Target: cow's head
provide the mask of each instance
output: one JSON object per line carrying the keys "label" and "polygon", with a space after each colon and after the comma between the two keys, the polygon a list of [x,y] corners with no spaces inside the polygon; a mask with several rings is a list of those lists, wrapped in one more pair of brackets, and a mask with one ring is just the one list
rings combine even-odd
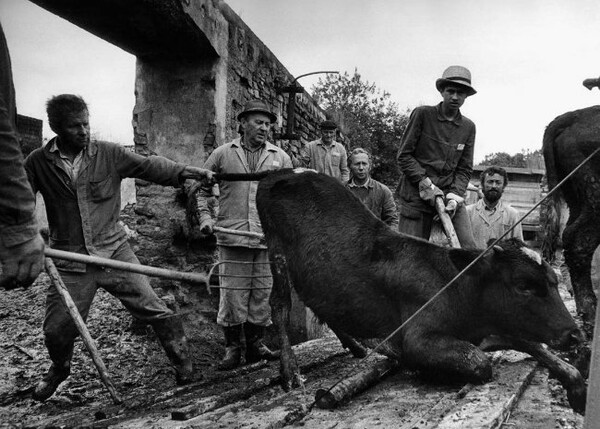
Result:
{"label": "cow's head", "polygon": [[[557,276],[548,263],[543,260],[539,254],[517,239],[511,239],[502,241],[497,245],[469,271],[471,278],[475,280],[480,293],[477,302],[482,308],[478,309],[489,324],[493,325],[500,334],[528,340],[546,343],[555,348],[566,348],[579,340],[580,334],[574,321],[559,295]],[[456,266],[467,265],[469,257],[465,257],[465,253],[456,251],[451,256]]]}

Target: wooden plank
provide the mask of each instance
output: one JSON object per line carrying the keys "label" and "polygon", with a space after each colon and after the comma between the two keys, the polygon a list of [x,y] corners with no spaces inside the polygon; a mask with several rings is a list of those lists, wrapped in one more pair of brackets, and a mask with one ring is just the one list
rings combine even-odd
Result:
{"label": "wooden plank", "polygon": [[438,429],[494,429],[500,427],[518,401],[534,374],[537,364],[534,360],[527,360],[507,366],[493,381],[473,388],[455,408],[446,415],[436,427]]}

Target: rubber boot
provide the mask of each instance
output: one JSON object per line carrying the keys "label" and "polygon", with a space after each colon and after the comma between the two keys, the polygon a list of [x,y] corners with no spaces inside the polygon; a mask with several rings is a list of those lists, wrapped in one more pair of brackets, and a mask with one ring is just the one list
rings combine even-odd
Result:
{"label": "rubber boot", "polygon": [[241,329],[242,325],[233,325],[235,326],[223,327],[226,344],[225,354],[223,358],[217,366],[218,370],[230,370],[239,366],[241,362]]}
{"label": "rubber boot", "polygon": [[176,381],[178,385],[182,385],[190,383],[194,381],[194,374],[192,361],[189,356],[189,349],[188,342],[183,330],[183,326],[181,320],[177,315],[169,318],[152,321],[151,324],[166,354],[176,371]]}
{"label": "rubber boot", "polygon": [[244,326],[246,341],[246,363],[253,363],[264,359],[269,360],[275,360],[279,359],[280,353],[279,351],[272,351],[263,343],[266,331],[266,327],[260,326],[247,322]]}
{"label": "rubber boot", "polygon": [[36,386],[32,395],[33,400],[44,401],[53,395],[56,390],[61,383],[66,380],[70,373],[70,365],[68,361],[64,363],[53,363],[48,371]]}

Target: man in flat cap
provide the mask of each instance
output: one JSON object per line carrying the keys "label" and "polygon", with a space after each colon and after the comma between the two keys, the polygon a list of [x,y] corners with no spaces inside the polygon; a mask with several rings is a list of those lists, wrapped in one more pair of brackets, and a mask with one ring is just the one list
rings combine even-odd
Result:
{"label": "man in flat cap", "polygon": [[472,174],[475,127],[473,122],[461,114],[460,109],[467,97],[477,93],[471,84],[471,73],[463,66],[450,66],[443,73],[442,77],[436,81],[436,87],[443,99],[437,106],[422,106],[415,108],[411,114],[407,127],[402,137],[397,159],[403,174],[399,186],[399,211],[400,215],[399,232],[427,239],[428,241],[435,213],[435,201],[437,197],[444,197],[446,210],[453,218],[453,224],[462,247],[474,248],[475,244],[468,216],[464,204],[466,189]]}
{"label": "man in flat cap", "polygon": [[[269,303],[272,281],[266,243],[258,238],[217,232],[217,243],[219,250],[219,261],[228,261],[220,266],[220,299],[217,323],[223,327],[226,345],[225,355],[217,367],[221,370],[229,370],[241,365],[242,328],[246,338],[246,364],[264,359],[277,359],[278,355],[267,348],[263,342],[266,327],[271,324],[271,310]],[[250,173],[292,167],[291,159],[283,150],[267,141],[272,123],[276,121],[276,117],[263,100],[252,100],[245,105],[244,109],[237,117],[240,123],[241,137],[215,149],[204,164],[204,168],[219,173]],[[258,181],[224,181],[220,183],[218,226],[241,231],[262,233],[255,200]],[[204,234],[213,233],[213,222],[207,200],[211,195],[211,188],[202,188],[198,198],[200,229]]]}
{"label": "man in flat cap", "polygon": [[306,159],[309,168],[316,170],[316,171],[336,178],[345,184],[349,179],[349,171],[347,163],[347,154],[344,146],[340,143],[335,141],[337,125],[332,120],[326,120],[320,123],[321,138],[308,143],[306,148],[307,152]]}

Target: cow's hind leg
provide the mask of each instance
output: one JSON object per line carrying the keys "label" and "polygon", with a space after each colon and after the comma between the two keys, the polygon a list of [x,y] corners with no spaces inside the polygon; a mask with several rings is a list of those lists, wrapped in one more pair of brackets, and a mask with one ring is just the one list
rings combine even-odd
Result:
{"label": "cow's hind leg", "polygon": [[273,320],[277,328],[279,336],[281,353],[280,358],[280,367],[281,383],[284,390],[288,391],[294,387],[302,386],[302,380],[293,350],[292,351],[291,345],[287,331],[289,324],[289,317],[291,306],[291,282],[289,277],[285,258],[281,253],[275,252],[270,252],[271,266],[273,277],[273,286],[270,298]]}
{"label": "cow's hind leg", "polygon": [[354,338],[353,337],[338,329],[331,328],[340,341],[343,347],[349,349],[353,356],[357,358],[364,358],[368,353],[367,349]]}
{"label": "cow's hind leg", "polygon": [[572,224],[568,225],[563,234],[564,252],[565,260],[568,267],[574,292],[577,309],[581,315],[584,322],[593,324],[597,300],[592,287],[591,276],[591,264],[594,252],[600,243],[600,231],[596,222],[590,221],[594,218],[589,210],[583,210]]}

